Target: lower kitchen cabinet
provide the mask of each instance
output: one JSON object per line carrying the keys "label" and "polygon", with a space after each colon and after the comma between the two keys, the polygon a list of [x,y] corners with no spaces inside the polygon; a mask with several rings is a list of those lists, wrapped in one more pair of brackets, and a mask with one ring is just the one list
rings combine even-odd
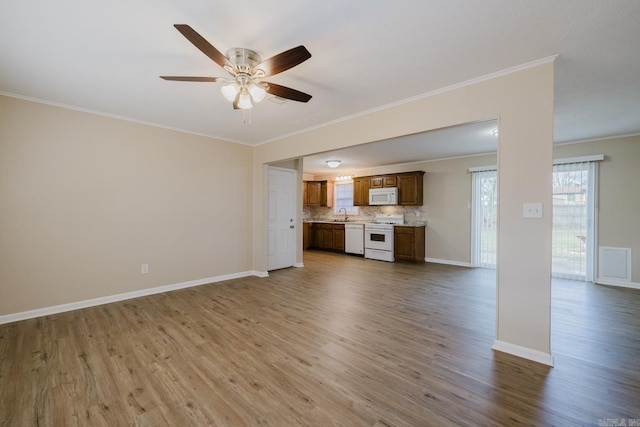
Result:
{"label": "lower kitchen cabinet", "polygon": [[309,237],[309,247],[313,248],[340,252],[344,252],[345,248],[345,229],[344,224],[318,223],[310,224]]}
{"label": "lower kitchen cabinet", "polygon": [[313,224],[308,222],[304,222],[306,223],[303,223],[303,250],[309,249],[309,248],[314,246],[314,239]]}
{"label": "lower kitchen cabinet", "polygon": [[320,235],[319,248],[324,249],[333,250],[333,224],[320,224]]}
{"label": "lower kitchen cabinet", "polygon": [[339,225],[333,224],[333,250],[340,252],[345,252],[345,226],[341,224]]}
{"label": "lower kitchen cabinet", "polygon": [[418,262],[424,262],[425,258],[425,236],[426,226],[394,226],[394,238],[395,242],[394,247],[395,260],[404,260]]}

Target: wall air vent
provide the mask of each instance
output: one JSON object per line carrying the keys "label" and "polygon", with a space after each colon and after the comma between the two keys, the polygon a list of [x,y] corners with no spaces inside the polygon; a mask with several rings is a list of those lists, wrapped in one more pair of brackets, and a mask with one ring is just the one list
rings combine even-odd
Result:
{"label": "wall air vent", "polygon": [[631,248],[625,248],[603,247],[599,247],[598,279],[598,283],[607,284],[622,284],[626,282],[631,282]]}
{"label": "wall air vent", "polygon": [[269,96],[267,99],[272,102],[280,105],[285,103],[289,101],[288,100],[277,96]]}

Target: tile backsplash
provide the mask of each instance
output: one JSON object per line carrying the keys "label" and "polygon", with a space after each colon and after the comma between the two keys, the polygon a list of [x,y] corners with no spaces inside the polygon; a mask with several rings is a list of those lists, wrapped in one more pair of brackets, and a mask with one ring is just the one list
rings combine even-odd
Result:
{"label": "tile backsplash", "polygon": [[[371,221],[376,214],[405,214],[405,223],[409,225],[426,225],[427,211],[427,206],[368,206],[366,207],[359,207],[359,215],[349,215],[349,220],[358,221]],[[345,215],[343,213],[335,214],[333,208],[321,207],[303,207],[303,221],[315,221],[332,220],[341,218]]]}

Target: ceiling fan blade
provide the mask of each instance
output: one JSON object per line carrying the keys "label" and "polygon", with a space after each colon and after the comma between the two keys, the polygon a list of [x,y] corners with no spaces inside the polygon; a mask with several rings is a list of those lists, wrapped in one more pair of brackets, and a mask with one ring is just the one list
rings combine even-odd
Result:
{"label": "ceiling fan blade", "polygon": [[270,94],[278,97],[306,103],[312,98],[312,96],[297,90],[276,84],[272,83],[265,82],[268,86],[265,91]]}
{"label": "ceiling fan blade", "polygon": [[228,79],[217,77],[203,77],[181,76],[161,76],[159,77],[165,80],[175,81],[196,82],[212,82],[227,81]]}
{"label": "ceiling fan blade", "polygon": [[228,63],[226,56],[224,55],[213,46],[205,39],[188,25],[184,24],[175,24],[174,27],[179,31],[195,46],[216,63],[222,67]]}
{"label": "ceiling fan blade", "polygon": [[288,50],[265,60],[256,67],[261,69],[265,72],[264,76],[271,76],[282,72],[296,66],[310,58],[312,54],[302,45]]}

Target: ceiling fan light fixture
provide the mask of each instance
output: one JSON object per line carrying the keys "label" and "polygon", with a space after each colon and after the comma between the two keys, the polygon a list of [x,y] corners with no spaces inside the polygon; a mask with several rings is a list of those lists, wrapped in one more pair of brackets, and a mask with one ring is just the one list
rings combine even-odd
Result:
{"label": "ceiling fan light fixture", "polygon": [[238,102],[238,108],[243,109],[251,109],[252,107],[251,98],[248,92],[245,92],[240,94]]}
{"label": "ceiling fan light fixture", "polygon": [[340,165],[341,161],[339,160],[327,160],[326,163],[328,167],[332,168],[336,168]]}
{"label": "ceiling fan light fixture", "polygon": [[251,109],[254,103],[259,103],[265,99],[267,92],[271,95],[270,100],[276,97],[305,103],[312,99],[311,95],[284,86],[261,81],[263,77],[273,76],[296,66],[309,59],[311,55],[307,49],[301,45],[282,52],[265,60],[256,52],[250,49],[242,48],[231,48],[224,55],[187,24],[175,24],[174,27],[189,41],[213,61],[229,73],[230,77],[168,76],[159,76],[164,80],[170,80],[184,82],[224,82],[225,84],[221,89],[224,98],[231,102],[234,109]]}
{"label": "ceiling fan light fixture", "polygon": [[255,103],[259,103],[265,98],[266,94],[266,92],[264,88],[257,84],[252,82],[249,87],[249,93]]}
{"label": "ceiling fan light fixture", "polygon": [[234,102],[239,91],[240,90],[236,82],[222,86],[221,91],[223,95],[228,101],[233,102]]}

